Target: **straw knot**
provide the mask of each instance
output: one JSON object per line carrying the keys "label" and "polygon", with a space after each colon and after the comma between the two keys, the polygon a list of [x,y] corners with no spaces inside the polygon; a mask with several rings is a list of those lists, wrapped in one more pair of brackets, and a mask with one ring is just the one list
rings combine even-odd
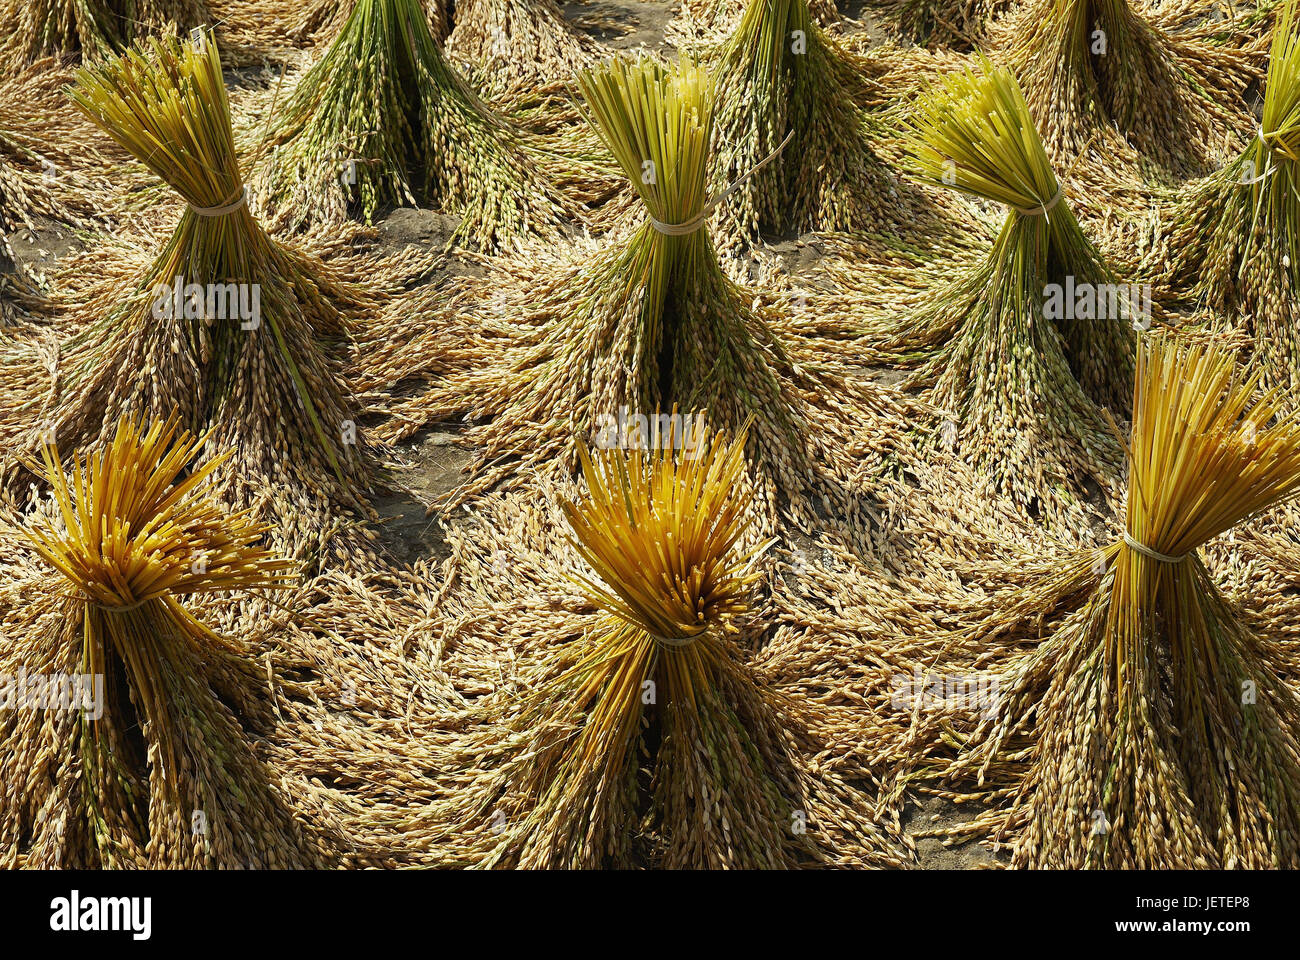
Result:
{"label": "straw knot", "polygon": [[1041,205],[1036,207],[1024,208],[1016,206],[1015,210],[1023,216],[1037,216],[1041,215],[1045,216],[1059,203],[1063,196],[1064,185],[1060,183],[1053,197]]}
{"label": "straw knot", "polygon": [[1132,537],[1124,530],[1123,535],[1123,542],[1130,548],[1141,554],[1157,561],[1169,564],[1179,564],[1189,557],[1190,553],[1174,556],[1168,555],[1155,550],[1141,543]]}
{"label": "straw knot", "polygon": [[245,186],[236,199],[225,204],[214,207],[199,207],[189,203],[190,210],[199,216],[213,218],[227,215],[236,211],[247,203],[248,192]]}

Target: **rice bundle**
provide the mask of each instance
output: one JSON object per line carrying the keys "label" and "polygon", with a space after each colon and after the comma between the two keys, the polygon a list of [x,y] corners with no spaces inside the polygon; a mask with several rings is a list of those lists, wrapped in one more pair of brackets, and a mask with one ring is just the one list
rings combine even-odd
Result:
{"label": "rice bundle", "polygon": [[964,458],[988,473],[990,485],[1028,509],[1053,513],[1068,500],[1084,496],[1089,478],[1104,487],[1117,465],[1117,452],[1098,404],[1122,410],[1132,380],[1132,324],[1145,322],[1136,288],[1120,287],[1071,212],[1062,183],[1055,177],[1014,76],[985,62],[980,73],[970,70],[946,76],[935,90],[921,98],[909,118],[908,147],[919,177],[1011,208],[991,251],[978,265],[929,300],[898,335],[894,346],[928,356],[917,378],[934,383],[934,402],[956,414]]}
{"label": "rice bundle", "polygon": [[1001,13],[1011,0],[881,0],[874,6],[895,21],[897,29],[904,39],[929,47],[947,46],[956,49],[970,49],[978,40],[982,40],[986,23],[997,13]]}
{"label": "rice bundle", "polygon": [[254,753],[246,728],[269,725],[272,710],[264,701],[267,667],[255,661],[242,641],[213,634],[187,607],[185,597],[286,585],[290,567],[255,544],[263,529],[241,514],[225,515],[213,499],[212,475],[221,458],[196,463],[204,441],[179,430],[174,417],[147,427],[123,418],[105,450],[77,459],[68,477],[53,446],[42,449],[53,500],[25,530],[38,556],[62,577],[63,589],[53,588],[47,568],[6,584],[1,624],[0,673],[19,682],[13,708],[0,712],[0,863],[9,868],[302,867],[318,863],[318,856]]}
{"label": "rice bundle", "polygon": [[1035,0],[1005,23],[1007,58],[1022,81],[1032,115],[1047,133],[1048,150],[1055,159],[1071,160],[1087,147],[1094,134],[1114,128],[1136,148],[1175,173],[1183,174],[1205,166],[1207,145],[1220,138],[1222,127],[1239,125],[1249,112],[1243,96],[1251,77],[1239,51],[1193,38],[1183,39],[1166,33],[1124,0]]}
{"label": "rice bundle", "polygon": [[453,60],[469,64],[477,87],[495,99],[508,99],[533,92],[545,84],[570,80],[581,68],[591,65],[598,57],[599,46],[592,38],[569,23],[555,0],[463,0],[455,6],[455,25],[447,40],[446,55]]}
{"label": "rice bundle", "polygon": [[562,218],[577,215],[541,168],[540,153],[530,148],[523,134],[486,106],[447,62],[429,28],[420,0],[357,0],[341,32],[322,59],[305,74],[269,135],[270,149],[259,182],[258,195],[275,214],[277,226],[294,230],[344,219],[352,208],[368,223],[381,206],[427,202],[463,216],[454,239],[481,249],[499,249],[530,233],[554,234]]}
{"label": "rice bundle", "polygon": [[[447,500],[448,507],[502,483],[518,484],[535,468],[571,470],[577,463],[575,441],[615,433],[623,443],[636,418],[669,406],[708,411],[712,422],[732,431],[753,419],[749,450],[764,477],[760,497],[774,509],[778,492],[800,511],[805,489],[840,505],[850,527],[867,537],[862,472],[874,468],[883,445],[880,421],[890,400],[867,384],[828,373],[813,342],[776,333],[788,319],[775,308],[750,303],[743,290],[722,274],[705,222],[712,204],[706,189],[712,98],[708,75],[697,63],[684,59],[666,67],[649,59],[612,60],[579,75],[586,112],[645,206],[646,220],[631,233],[549,264],[540,249],[489,274],[434,293],[433,302],[404,303],[359,354],[367,365],[361,384],[388,395],[374,404],[391,418],[379,435],[393,440],[431,421],[459,415],[493,419],[465,435],[478,449],[471,480]],[[413,336],[411,317],[425,316],[430,329]],[[404,380],[427,378],[428,389],[415,393]]]}
{"label": "rice bundle", "polygon": [[166,246],[115,309],[90,322],[63,347],[56,381],[34,403],[41,406],[27,443],[52,434],[61,446],[92,446],[106,439],[122,416],[159,418],[177,412],[188,429],[211,432],[214,449],[237,449],[237,463],[224,475],[235,503],[269,502],[292,549],[317,543],[345,516],[358,510],[370,481],[363,445],[336,362],[325,359],[328,342],[343,337],[347,321],[337,307],[357,300],[353,291],[333,281],[321,266],[273,242],[249,212],[234,145],[217,48],[207,32],[196,42],[154,40],[146,52],[135,50],[81,70],[71,94],[75,104],[189,203]]}
{"label": "rice bundle", "polygon": [[[322,39],[332,40],[342,28],[352,10],[352,0],[312,0],[308,3],[298,5],[295,18],[285,32],[297,42],[318,42]],[[445,43],[452,27],[449,21],[449,3],[444,0],[424,0],[423,4],[431,32],[437,42]]]}
{"label": "rice bundle", "polygon": [[507,723],[519,749],[502,777],[505,795],[496,807],[502,825],[480,865],[563,868],[626,866],[635,833],[651,829],[663,836],[663,868],[784,867],[810,858],[809,836],[791,829],[798,791],[784,752],[790,744],[778,703],[748,672],[737,639],[766,542],[741,548],[752,506],[745,488],[744,436],[731,441],[701,428],[692,454],[674,458],[672,435],[650,437],[648,451],[606,450],[580,454],[589,494],[564,506],[574,547],[592,571],[577,580],[600,614],[582,639],[550,652],[524,684],[532,693]]}
{"label": "rice bundle", "polygon": [[994,632],[1032,625],[1058,604],[1070,611],[1038,646],[1008,670],[998,710],[974,730],[952,774],[1002,774],[1006,763],[1023,757],[1029,766],[998,819],[1015,830],[1013,866],[1066,868],[1295,868],[1300,861],[1300,701],[1284,674],[1290,658],[1280,636],[1256,633],[1221,595],[1197,552],[1206,543],[1300,491],[1300,424],[1281,412],[1279,392],[1261,389],[1260,373],[1237,370],[1229,350],[1214,344],[1183,345],[1162,334],[1144,339],[1138,354],[1127,512],[1122,538],[1100,551],[1083,551],[1034,586],[989,625]]}
{"label": "rice bundle", "polygon": [[[807,0],[750,0],[736,30],[719,55],[714,84],[720,94],[713,134],[715,192],[755,170],[754,174],[731,193],[722,213],[729,239],[754,241],[761,231],[861,231],[915,223],[920,212],[900,197],[889,173],[868,146],[864,119],[852,93],[860,84],[861,67],[810,18]],[[754,169],[776,152],[770,163],[760,171]]]}
{"label": "rice bundle", "polygon": [[1270,49],[1268,74],[1260,129],[1244,150],[1227,167],[1190,188],[1176,207],[1168,233],[1171,282],[1254,339],[1255,351],[1265,365],[1265,377],[1284,385],[1300,384],[1300,344],[1295,325],[1297,294],[1300,290],[1300,164],[1300,41],[1294,0],[1289,0],[1279,9]]}
{"label": "rice bundle", "polygon": [[205,0],[0,0],[0,73],[13,73],[32,62],[51,55],[61,57],[80,55],[88,60],[103,57],[125,49],[134,39],[174,28],[184,31],[210,21]]}

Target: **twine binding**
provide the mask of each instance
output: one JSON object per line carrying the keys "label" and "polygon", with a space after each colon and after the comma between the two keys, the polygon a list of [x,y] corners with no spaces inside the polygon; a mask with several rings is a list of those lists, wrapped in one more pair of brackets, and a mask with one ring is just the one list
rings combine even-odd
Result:
{"label": "twine binding", "polygon": [[1029,208],[1015,207],[1016,211],[1022,215],[1027,216],[1045,216],[1059,203],[1063,196],[1064,184],[1058,184],[1057,190],[1053,197],[1043,204],[1039,206]]}
{"label": "twine binding", "polygon": [[1155,550],[1141,543],[1130,536],[1128,532],[1123,531],[1123,542],[1130,548],[1141,554],[1157,561],[1169,564],[1179,564],[1188,558],[1189,552],[1179,556],[1171,556]]}
{"label": "twine binding", "polygon": [[235,212],[247,202],[248,194],[247,188],[245,186],[236,200],[224,205],[213,207],[200,207],[190,204],[188,208],[198,216],[212,218],[223,216]]}

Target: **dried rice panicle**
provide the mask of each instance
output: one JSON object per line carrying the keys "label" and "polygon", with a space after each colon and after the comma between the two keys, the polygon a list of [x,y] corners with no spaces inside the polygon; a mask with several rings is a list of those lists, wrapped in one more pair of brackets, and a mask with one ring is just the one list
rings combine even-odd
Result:
{"label": "dried rice panicle", "polygon": [[50,436],[65,449],[105,442],[122,416],[166,417],[176,410],[187,429],[212,429],[212,449],[236,449],[236,459],[223,475],[228,496],[238,504],[263,503],[284,527],[276,531],[293,549],[317,549],[335,526],[366,513],[364,498],[370,483],[368,456],[337,361],[329,358],[330,342],[344,338],[349,321],[339,308],[358,307],[357,292],[334,279],[329,270],[270,239],[247,208],[216,45],[208,32],[195,41],[164,40],[80,70],[70,94],[77,106],[189,203],[166,246],[113,310],[82,327],[63,348],[48,396],[41,396],[24,446],[29,450]]}
{"label": "dried rice panicle", "polygon": [[1294,323],[1300,286],[1300,120],[1300,40],[1294,0],[1288,0],[1279,8],[1271,44],[1261,123],[1255,137],[1237,157],[1223,169],[1189,187],[1176,206],[1167,236],[1170,284],[1206,306],[1253,340],[1267,380],[1287,387],[1300,383],[1300,343]]}
{"label": "dried rice panicle", "polygon": [[[250,736],[269,727],[272,710],[265,700],[267,666],[257,663],[239,638],[218,636],[198,621],[185,604],[186,597],[288,585],[292,567],[256,544],[264,529],[242,514],[226,514],[214,500],[212,475],[221,458],[197,464],[205,440],[179,430],[176,416],[147,427],[123,418],[105,449],[77,458],[68,474],[53,446],[42,449],[51,496],[24,529],[44,567],[6,584],[0,660],[5,676],[26,678],[21,706],[0,715],[0,862],[9,867],[297,867],[319,865],[326,851],[293,817],[272,772],[256,757]],[[33,700],[33,679],[64,678],[63,699]],[[62,576],[52,583],[49,567]]]}
{"label": "dried rice panicle", "polygon": [[718,209],[720,244],[729,247],[756,241],[762,232],[781,234],[791,231],[907,233],[919,236],[924,246],[941,246],[946,224],[930,208],[928,199],[894,177],[869,144],[867,116],[858,108],[856,89],[863,81],[864,65],[812,20],[806,0],[750,0],[733,34],[719,52],[713,68],[717,101],[713,131],[712,189],[718,194],[747,175]]}
{"label": "dried rice panicle", "polygon": [[1240,611],[1222,596],[1197,552],[1208,542],[1300,492],[1300,424],[1281,410],[1279,392],[1262,388],[1260,371],[1242,372],[1229,351],[1213,343],[1182,344],[1168,335],[1152,335],[1140,344],[1134,402],[1128,506],[1123,537],[1104,549],[1080,552],[980,630],[1028,630],[1058,604],[1069,611],[1030,654],[1022,654],[1005,675],[998,709],[970,733],[950,778],[1013,778],[1012,803],[986,818],[1010,835],[1015,866],[1060,868],[1295,868],[1300,860],[1300,700],[1286,671],[1286,640],[1245,624]]}
{"label": "dried rice panicle", "polygon": [[88,60],[104,57],[124,50],[136,39],[178,29],[182,31],[210,22],[211,18],[205,0],[0,0],[0,75],[18,73],[28,64],[48,56],[63,57],[78,55]]}
{"label": "dried rice panicle", "polygon": [[1071,503],[1086,498],[1089,479],[1106,488],[1117,471],[1119,454],[1100,407],[1123,410],[1131,386],[1133,325],[1148,321],[1136,287],[1116,284],[1114,275],[1072,215],[1063,184],[1053,172],[1016,81],[1010,73],[983,60],[981,68],[948,75],[908,113],[908,145],[917,175],[934,184],[964,192],[1010,208],[992,250],[977,266],[935,294],[917,312],[883,339],[904,358],[925,360],[916,379],[934,384],[932,402],[953,412],[960,427],[961,456],[986,473],[990,486],[1028,509],[1063,517]]}
{"label": "dried rice panicle", "polygon": [[1109,137],[1113,129],[1133,147],[1175,175],[1187,175],[1207,166],[1211,144],[1221,139],[1225,130],[1242,129],[1250,117],[1245,91],[1257,74],[1240,45],[1197,34],[1178,36],[1166,32],[1149,17],[1149,11],[1124,0],[1034,0],[1004,19],[996,42],[1020,79],[1033,117],[1044,131],[1048,153],[1058,162],[1072,162],[1096,136]]}
{"label": "dried rice panicle", "polygon": [[1000,15],[1012,5],[1012,0],[881,0],[874,7],[891,20],[894,28],[905,41],[917,43],[929,48],[945,47],[960,50],[969,50],[985,41],[987,23],[996,15]]}
{"label": "dried rice panicle", "polygon": [[474,248],[492,250],[509,247],[526,235],[555,236],[562,221],[579,217],[578,206],[548,177],[546,152],[482,101],[449,64],[429,28],[421,0],[356,0],[342,30],[323,57],[302,77],[268,135],[269,150],[258,178],[258,195],[278,228],[297,229],[344,220],[353,211],[368,223],[382,206],[427,203],[444,208],[463,217],[454,239]]}
{"label": "dried rice panicle", "polygon": [[494,101],[509,101],[529,94],[548,83],[568,81],[581,69],[599,60],[600,46],[593,38],[569,23],[556,0],[462,0],[455,6],[455,23],[446,45],[446,55],[454,61],[467,64],[476,87]]}

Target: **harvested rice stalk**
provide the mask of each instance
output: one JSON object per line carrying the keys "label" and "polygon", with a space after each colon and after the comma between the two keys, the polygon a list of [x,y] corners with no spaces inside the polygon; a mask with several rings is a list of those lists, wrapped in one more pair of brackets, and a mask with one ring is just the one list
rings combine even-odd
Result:
{"label": "harvested rice stalk", "polygon": [[[750,5],[749,0],[683,0],[680,18],[672,22],[667,31],[669,40],[676,42],[680,36],[698,42],[712,42],[721,41],[732,35]],[[827,28],[841,20],[835,0],[807,0],[806,5],[811,17],[820,27]]]}
{"label": "harvested rice stalk", "polygon": [[205,0],[0,0],[0,73],[15,73],[29,63],[49,55],[60,57],[79,55],[89,60],[106,56],[125,49],[133,40],[175,28],[185,31],[211,21]]}
{"label": "harvested rice stalk", "polygon": [[1281,412],[1279,391],[1261,389],[1261,372],[1242,373],[1228,350],[1214,344],[1181,344],[1162,334],[1145,339],[1138,352],[1126,527],[1121,538],[1101,551],[1083,551],[1029,590],[989,626],[995,632],[1039,622],[1046,611],[1063,604],[1069,612],[1045,640],[1007,671],[997,710],[974,729],[950,775],[1000,779],[1027,762],[1010,807],[997,816],[1013,829],[1014,866],[1068,868],[1295,868],[1300,862],[1300,707],[1278,637],[1255,633],[1219,592],[1197,551],[1214,538],[1300,492],[1300,424]]}
{"label": "harvested rice stalk", "polygon": [[1010,6],[1011,0],[877,0],[870,5],[892,19],[903,39],[929,47],[944,46],[967,51],[983,38],[987,22]]}
{"label": "harvested rice stalk", "polygon": [[1011,208],[991,252],[972,270],[932,297],[895,337],[894,346],[927,357],[915,379],[933,383],[935,403],[956,413],[963,457],[988,473],[990,485],[1026,508],[1055,512],[1060,501],[1084,497],[1089,479],[1105,488],[1118,465],[1118,453],[1097,404],[1122,410],[1131,384],[1132,324],[1147,321],[1141,299],[1129,296],[1137,289],[1115,284],[1111,272],[1077,223],[1047,157],[1014,76],[984,61],[980,73],[970,70],[944,77],[938,87],[918,101],[906,134],[916,173],[922,178]]}
{"label": "harvested rice stalk", "polygon": [[356,417],[336,363],[326,359],[327,341],[343,337],[347,321],[337,308],[357,299],[351,289],[333,281],[323,267],[272,241],[247,209],[216,45],[206,32],[198,42],[153,41],[147,52],[135,51],[80,70],[70,94],[75,104],[189,203],[165,248],[114,311],[84,328],[64,348],[52,396],[30,441],[52,434],[59,444],[82,446],[104,441],[123,415],[160,417],[178,411],[187,429],[212,429],[213,449],[237,449],[237,459],[223,476],[235,503],[267,502],[284,528],[276,530],[295,548],[315,543],[360,506],[369,483],[368,461],[354,426]]}
{"label": "harvested rice stalk", "polygon": [[731,239],[753,242],[762,230],[780,233],[790,230],[861,231],[914,224],[923,213],[898,195],[892,176],[868,146],[864,118],[851,91],[860,83],[861,66],[812,20],[806,0],[750,0],[737,28],[721,52],[714,81],[719,97],[713,135],[715,192],[755,169],[789,139],[789,143],[770,163],[736,188],[721,211],[724,233]]}
{"label": "harvested rice stalk", "polygon": [[745,491],[744,436],[731,442],[700,428],[689,456],[673,457],[682,437],[656,436],[652,452],[607,450],[580,454],[589,492],[584,499],[563,504],[575,548],[592,572],[576,580],[600,613],[584,639],[552,651],[525,687],[534,691],[509,724],[521,748],[502,776],[506,798],[496,807],[505,826],[481,865],[563,868],[627,865],[633,836],[650,829],[664,836],[664,868],[784,867],[812,859],[810,837],[791,829],[792,812],[803,808],[787,753],[791,744],[781,706],[748,672],[736,636],[758,574],[754,567],[770,542],[741,548],[752,505]]}
{"label": "harvested rice stalk", "polygon": [[1181,289],[1252,337],[1267,379],[1285,386],[1300,383],[1300,341],[1295,324],[1300,278],[1300,83],[1300,40],[1294,0],[1289,0],[1280,8],[1271,46],[1261,125],[1253,141],[1225,168],[1189,188],[1176,207],[1168,233],[1171,285]]}
{"label": "harvested rice stalk", "polygon": [[1069,161],[1085,150],[1094,133],[1114,128],[1137,149],[1177,175],[1205,168],[1208,144],[1221,138],[1223,129],[1241,125],[1250,113],[1244,97],[1250,79],[1237,51],[1167,34],[1125,0],[1035,0],[1005,22],[1005,55],[1022,82],[1033,117],[1047,133],[1048,152],[1058,161]]}
{"label": "harvested rice stalk", "polygon": [[[318,42],[322,37],[332,41],[342,29],[353,7],[353,0],[314,0],[304,6],[300,5],[297,14],[286,32],[288,36],[299,42]],[[449,19],[448,3],[443,0],[424,0],[423,4],[431,32],[438,43],[445,43],[452,28]]]}
{"label": "harvested rice stalk", "polygon": [[[778,490],[796,511],[807,510],[806,490],[813,490],[824,505],[833,500],[861,533],[868,528],[860,473],[878,464],[886,396],[866,384],[826,373],[815,347],[795,337],[783,341],[774,328],[787,320],[773,308],[752,308],[744,291],[723,275],[705,224],[710,204],[705,188],[712,99],[706,71],[687,59],[666,67],[645,58],[632,62],[614,59],[579,75],[587,113],[645,206],[648,219],[629,236],[593,252],[582,250],[561,265],[530,272],[511,263],[484,282],[468,281],[450,294],[438,290],[434,306],[402,304],[392,328],[384,327],[360,353],[365,387],[395,391],[404,378],[428,376],[431,388],[409,400],[380,404],[395,422],[383,435],[400,436],[431,420],[460,415],[494,418],[466,436],[480,448],[475,477],[450,498],[450,505],[504,482],[517,485],[533,468],[572,469],[576,464],[575,441],[617,432],[622,443],[624,421],[672,404],[708,412],[713,422],[733,431],[753,418],[749,452],[772,485],[760,494],[773,508]],[[412,336],[411,316],[431,315],[432,333]],[[482,310],[488,299],[501,306],[499,315],[466,318],[465,312]]]}
{"label": "harvested rice stalk", "polygon": [[[702,431],[694,460],[665,453],[602,451],[594,463],[583,449],[583,471],[590,490],[587,501],[565,505],[575,547],[596,575],[580,584],[603,615],[579,652],[565,648],[556,658],[559,673],[543,684],[520,722],[535,739],[522,788],[538,802],[516,828],[503,834],[498,850],[520,866],[577,867],[599,865],[607,855],[620,862],[638,815],[638,780],[645,724],[657,722],[658,746],[651,775],[652,815],[668,838],[664,867],[778,867],[807,857],[807,840],[788,828],[795,803],[781,751],[783,732],[772,708],[742,663],[733,620],[744,614],[756,574],[752,567],[767,544],[742,554],[734,548],[747,525],[748,501],[735,494],[744,468],[744,436],[729,444]],[[647,689],[655,709],[644,709]]]}
{"label": "harvested rice stalk", "polygon": [[257,193],[275,213],[277,228],[301,229],[315,222],[338,222],[352,209],[368,222],[382,205],[427,202],[464,215],[454,239],[481,249],[498,249],[529,233],[554,234],[563,219],[577,215],[542,171],[538,152],[530,150],[522,134],[487,107],[449,65],[428,27],[420,0],[357,0],[342,30],[323,58],[305,74],[270,134],[270,148]]}
{"label": "harvested rice stalk", "polygon": [[[267,668],[251,658],[244,642],[212,633],[185,605],[185,597],[287,585],[290,566],[255,544],[264,529],[242,514],[225,515],[215,502],[212,475],[223,456],[197,464],[204,440],[179,430],[174,416],[147,428],[123,418],[106,449],[77,458],[68,477],[53,446],[42,449],[53,500],[25,530],[38,556],[67,581],[64,590],[51,590],[48,569],[7,587],[0,658],[6,677],[27,677],[23,704],[0,715],[0,862],[6,867],[203,867],[278,868],[320,865],[316,841],[305,835],[249,742],[249,728],[268,727],[273,718],[264,698]],[[63,701],[36,693],[36,678],[68,677]]]}
{"label": "harvested rice stalk", "polygon": [[551,82],[570,80],[580,69],[592,65],[599,57],[599,45],[592,38],[569,23],[555,0],[462,0],[455,6],[455,24],[446,45],[446,55],[453,60],[470,65],[477,88],[494,100],[510,100]]}

